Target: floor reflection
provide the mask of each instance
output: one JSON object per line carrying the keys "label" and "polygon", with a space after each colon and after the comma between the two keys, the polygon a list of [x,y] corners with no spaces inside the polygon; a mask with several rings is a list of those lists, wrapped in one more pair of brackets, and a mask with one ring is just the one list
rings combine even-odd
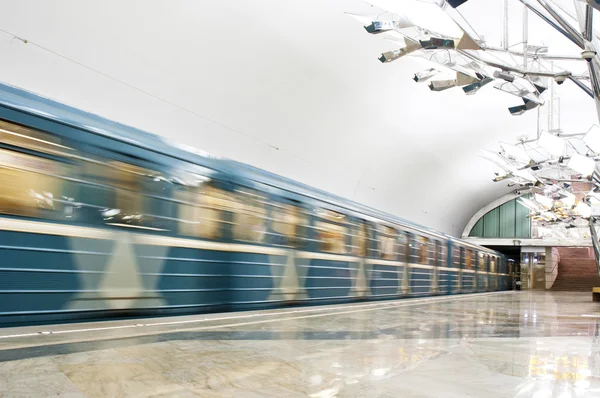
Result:
{"label": "floor reflection", "polygon": [[248,396],[375,397],[462,397],[467,396],[506,397],[600,397],[600,305],[592,302],[589,294],[521,292],[451,298],[427,302],[396,301],[373,306],[350,306],[275,315],[253,317],[250,323],[247,319],[206,322],[199,326],[165,327],[159,334],[140,336],[112,334],[92,341],[76,341],[78,334],[54,336],[51,345],[47,336],[3,340],[0,355],[0,396],[23,395],[26,376],[29,395],[45,396],[65,393],[86,396],[150,396],[154,395],[228,397]]}

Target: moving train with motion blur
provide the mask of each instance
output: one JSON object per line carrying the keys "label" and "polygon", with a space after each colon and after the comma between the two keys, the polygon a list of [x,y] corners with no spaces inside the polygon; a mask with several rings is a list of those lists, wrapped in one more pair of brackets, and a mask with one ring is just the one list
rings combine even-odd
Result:
{"label": "moving train with motion blur", "polygon": [[0,84],[0,319],[0,326],[127,316],[166,315],[267,308],[293,304],[326,304],[368,300],[508,290],[513,288],[511,271],[505,257],[496,251],[471,244],[310,187],[240,163],[207,155],[172,143],[164,139],[55,102],[11,86]]}

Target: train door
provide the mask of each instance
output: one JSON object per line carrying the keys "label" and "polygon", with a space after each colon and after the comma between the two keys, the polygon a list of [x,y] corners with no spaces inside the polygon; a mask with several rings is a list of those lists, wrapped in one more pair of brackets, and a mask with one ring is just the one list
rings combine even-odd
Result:
{"label": "train door", "polygon": [[350,249],[352,257],[350,262],[351,268],[352,288],[351,295],[355,297],[366,298],[370,295],[370,290],[368,284],[370,273],[369,256],[371,251],[370,248],[371,244],[370,229],[367,222],[359,218],[352,217],[350,220],[351,226]]}
{"label": "train door", "polygon": [[412,234],[412,251],[410,269],[410,280],[411,294],[414,296],[423,295],[427,295],[431,293],[434,282],[434,267],[431,263],[431,256],[430,239],[420,235],[416,235]]}
{"label": "train door", "polygon": [[500,258],[494,255],[493,255],[491,256],[490,257],[490,290],[495,291],[499,290],[499,275],[498,277],[500,264],[499,262]]}
{"label": "train door", "polygon": [[449,249],[449,265],[450,271],[449,290],[451,294],[461,293],[460,292],[461,275],[462,253],[461,248],[449,241],[448,245]]}
{"label": "train door", "polygon": [[411,240],[407,232],[400,230],[398,233],[398,259],[401,264],[401,270],[400,293],[403,295],[408,295],[410,292],[410,285],[409,281],[410,277],[409,270],[410,249],[410,244]]}
{"label": "train door", "polygon": [[454,251],[454,247],[449,239],[442,242],[444,255],[444,260],[442,266],[447,273],[447,278],[446,294],[454,294],[456,287],[458,274],[454,264],[454,258],[455,254]]}
{"label": "train door", "polygon": [[448,266],[447,249],[446,245],[439,240],[435,240],[435,250],[436,254],[435,267],[437,286],[437,292],[443,294],[449,294],[451,281],[450,283],[451,276],[450,271]]}
{"label": "train door", "polygon": [[229,286],[230,304],[237,309],[242,309],[258,308],[269,304],[270,293],[273,288],[272,271],[270,264],[270,256],[278,254],[268,246],[267,216],[270,209],[267,204],[270,202],[268,194],[255,189],[239,185],[234,185],[231,194],[232,207],[227,211],[223,226],[229,230],[228,235],[235,244],[228,247],[229,255]]}
{"label": "train door", "polygon": [[320,208],[314,212],[314,219],[312,227],[314,244],[312,250],[303,254],[303,258],[309,258],[309,267],[306,277],[306,289],[309,300],[337,301],[350,298],[353,281],[351,275],[351,264],[352,258],[348,238],[351,226],[347,216],[336,211]]}
{"label": "train door", "polygon": [[482,292],[486,290],[486,285],[485,281],[487,277],[485,270],[485,256],[483,252],[479,252],[474,250],[475,258],[474,267],[476,271],[475,284],[475,291]]}
{"label": "train door", "polygon": [[[305,288],[305,277],[308,267],[307,260],[298,254],[307,247],[306,232],[308,228],[308,218],[306,209],[300,202],[273,194],[270,198],[264,223],[265,231],[265,236],[260,249],[257,249],[263,257],[262,272],[256,274],[259,268],[253,273],[248,273],[250,279],[241,283],[254,285],[257,293],[252,294],[264,296],[268,293],[266,300],[270,303],[279,301],[296,302],[307,299]],[[264,276],[267,271],[270,278]]]}
{"label": "train door", "polygon": [[474,292],[476,284],[476,276],[474,266],[475,261],[474,260],[475,253],[471,249],[467,248],[462,248],[463,254],[462,274],[461,285],[461,291],[464,293],[469,293]]}
{"label": "train door", "polygon": [[377,231],[378,259],[369,259],[370,271],[371,277],[369,283],[370,291],[372,296],[381,298],[397,296],[401,293],[401,283],[404,265],[399,261],[398,244],[398,231],[392,227],[378,223],[376,233]]}

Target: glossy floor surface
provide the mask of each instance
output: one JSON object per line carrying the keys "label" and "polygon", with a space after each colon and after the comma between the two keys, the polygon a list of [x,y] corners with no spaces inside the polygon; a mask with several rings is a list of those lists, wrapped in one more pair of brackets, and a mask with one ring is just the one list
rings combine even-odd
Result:
{"label": "glossy floor surface", "polygon": [[432,397],[600,397],[600,303],[591,302],[591,293],[506,292],[489,294],[392,301],[338,306],[291,308],[269,311],[35,327],[0,329],[0,396],[11,397],[43,396],[91,397],[144,396],[219,397]]}

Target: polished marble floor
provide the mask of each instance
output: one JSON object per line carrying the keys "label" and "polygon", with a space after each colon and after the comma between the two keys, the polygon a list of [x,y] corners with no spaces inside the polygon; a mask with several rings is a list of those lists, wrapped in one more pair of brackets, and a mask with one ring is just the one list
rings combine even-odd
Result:
{"label": "polished marble floor", "polygon": [[507,292],[489,294],[392,301],[338,306],[290,308],[268,311],[17,328],[0,329],[0,397],[36,397],[40,396],[85,397],[151,396],[190,397],[396,397],[600,397],[600,303],[592,303],[590,293]]}

